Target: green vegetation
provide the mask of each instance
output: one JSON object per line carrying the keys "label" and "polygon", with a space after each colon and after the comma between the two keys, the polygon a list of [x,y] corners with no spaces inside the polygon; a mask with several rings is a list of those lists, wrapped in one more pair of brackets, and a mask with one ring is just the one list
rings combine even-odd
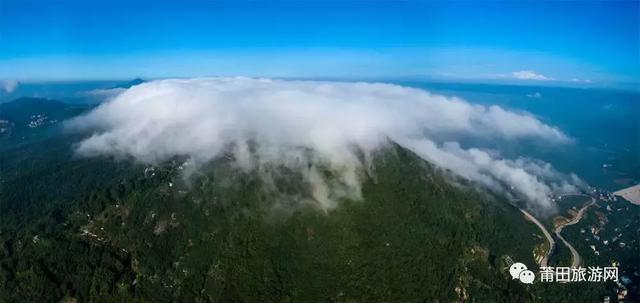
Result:
{"label": "green vegetation", "polygon": [[640,272],[640,227],[640,206],[632,204],[619,198],[619,201],[611,202],[599,201],[587,211],[584,218],[577,224],[566,228],[562,233],[569,239],[575,239],[573,246],[580,251],[586,266],[611,266],[615,263],[620,271],[619,275],[628,277],[632,282],[628,287],[635,296],[629,299],[639,301],[640,297],[637,296],[640,277],[634,274]]}
{"label": "green vegetation", "polygon": [[307,187],[295,173],[280,168],[275,185],[283,195],[273,193],[256,174],[243,172],[226,159],[217,160],[185,181],[180,170],[181,158],[151,168],[121,160],[102,158],[85,159],[72,155],[72,144],[77,138],[59,135],[28,144],[7,145],[0,158],[0,302],[56,302],[64,299],[85,302],[256,302],[381,301],[385,302],[450,301],[468,300],[478,302],[580,301],[589,302],[600,300],[607,291],[603,285],[522,284],[511,279],[507,271],[510,260],[533,265],[533,249],[544,240],[536,226],[525,221],[519,211],[504,199],[482,191],[439,170],[398,146],[392,146],[376,154],[373,159],[374,175],[364,176],[361,201],[344,200],[336,209],[323,211],[312,202],[299,203],[308,196]]}

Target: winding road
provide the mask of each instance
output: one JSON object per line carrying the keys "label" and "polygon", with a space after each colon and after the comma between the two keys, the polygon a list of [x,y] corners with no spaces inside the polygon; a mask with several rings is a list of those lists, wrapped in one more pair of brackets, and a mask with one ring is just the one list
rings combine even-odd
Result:
{"label": "winding road", "polygon": [[[570,221],[563,224],[560,224],[555,228],[554,233],[569,249],[572,255],[572,267],[579,267],[582,263],[582,259],[577,250],[560,234],[564,227],[576,224],[582,219],[586,210],[596,202],[596,199],[588,195],[579,193],[572,193],[570,194],[564,194],[560,197],[569,196],[582,196],[590,198],[592,200],[587,204],[578,210],[578,214]],[[555,249],[556,242],[544,226],[532,215],[523,209],[519,209],[524,215],[538,226],[547,239],[550,248],[543,258],[540,263],[540,267],[547,267],[549,259]]]}
{"label": "winding road", "polygon": [[582,218],[587,208],[591,206],[596,202],[595,198],[587,195],[582,194],[579,196],[585,196],[591,198],[591,202],[581,208],[578,212],[574,219],[564,224],[560,224],[554,231],[557,237],[562,240],[565,245],[569,248],[572,254],[572,267],[579,267],[582,263],[582,259],[578,252],[575,249],[561,234],[562,229],[567,226],[573,225],[579,222]]}
{"label": "winding road", "polygon": [[539,227],[540,230],[542,231],[546,238],[549,244],[549,249],[547,253],[543,258],[540,263],[540,267],[547,267],[549,258],[555,247],[555,241],[551,235],[547,230],[535,217],[525,210],[524,209],[520,209],[520,210],[525,216],[526,217]]}

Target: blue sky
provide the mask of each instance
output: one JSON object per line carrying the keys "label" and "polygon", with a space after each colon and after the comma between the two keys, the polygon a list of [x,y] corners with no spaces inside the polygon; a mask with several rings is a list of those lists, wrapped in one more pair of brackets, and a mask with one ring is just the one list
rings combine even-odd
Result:
{"label": "blue sky", "polygon": [[22,81],[53,80],[112,79],[236,75],[278,77],[397,78],[498,82],[549,83],[573,85],[630,86],[640,81],[640,2],[515,2],[349,1],[252,1],[178,1],[171,3],[160,1],[27,1],[1,0],[0,5],[0,79],[16,79]]}

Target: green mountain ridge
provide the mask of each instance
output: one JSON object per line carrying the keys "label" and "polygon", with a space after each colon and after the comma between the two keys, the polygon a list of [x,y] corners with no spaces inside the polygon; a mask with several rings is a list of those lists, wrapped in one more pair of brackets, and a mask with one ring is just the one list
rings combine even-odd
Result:
{"label": "green mountain ridge", "polygon": [[[444,301],[507,302],[553,301],[565,298],[597,301],[606,293],[603,285],[583,285],[543,284],[525,285],[511,279],[506,269],[511,261],[535,265],[532,251],[545,240],[537,228],[524,220],[520,212],[505,199],[444,172],[398,145],[391,144],[373,155],[373,175],[362,174],[362,200],[342,200],[336,208],[325,211],[312,204],[283,204],[256,173],[242,171],[229,159],[224,157],[208,164],[185,182],[178,159],[150,167],[124,160],[76,157],[73,152],[74,135],[60,134],[36,142],[15,145],[0,153],[0,302],[288,302],[351,301],[388,302]],[[308,187],[296,173],[286,172],[277,167],[283,192],[309,200]]]}

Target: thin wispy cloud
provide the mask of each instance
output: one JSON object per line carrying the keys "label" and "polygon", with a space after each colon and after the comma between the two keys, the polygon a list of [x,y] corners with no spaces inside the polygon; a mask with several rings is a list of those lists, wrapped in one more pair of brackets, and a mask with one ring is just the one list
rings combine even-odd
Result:
{"label": "thin wispy cloud", "polygon": [[571,80],[570,78],[570,82],[583,83],[591,83],[593,82],[589,79],[572,78]]}
{"label": "thin wispy cloud", "polygon": [[77,93],[78,96],[85,98],[90,102],[101,102],[109,100],[115,97],[125,91],[127,89],[121,88],[114,88],[104,89],[98,88],[100,89],[94,89],[87,91],[82,91]]}
{"label": "thin wispy cloud", "polygon": [[554,80],[554,78],[548,77],[544,75],[534,72],[536,71],[530,70],[520,70],[522,71],[517,71],[512,73],[511,76],[516,79],[523,80],[528,80],[547,81]]}
{"label": "thin wispy cloud", "polygon": [[541,98],[542,96],[543,95],[539,92],[534,92],[536,93],[527,94],[526,96],[530,98],[537,99]]}
{"label": "thin wispy cloud", "polygon": [[4,92],[8,94],[11,93],[16,90],[19,84],[19,82],[15,80],[5,80],[0,83],[1,84],[0,86]]}

